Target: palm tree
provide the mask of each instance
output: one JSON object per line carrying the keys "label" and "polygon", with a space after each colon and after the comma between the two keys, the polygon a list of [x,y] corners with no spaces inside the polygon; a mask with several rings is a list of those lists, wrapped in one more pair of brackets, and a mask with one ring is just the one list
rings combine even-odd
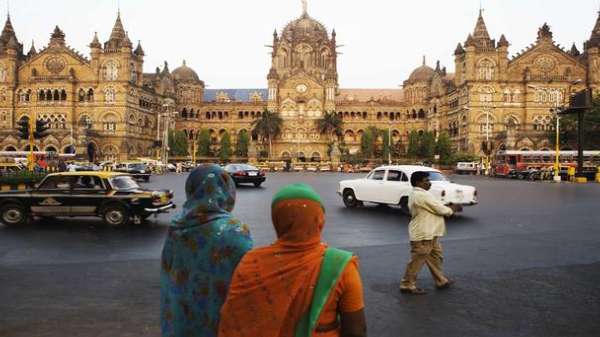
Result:
{"label": "palm tree", "polygon": [[252,130],[253,135],[259,137],[263,140],[268,138],[269,146],[269,157],[272,158],[272,139],[280,135],[283,122],[283,120],[277,112],[272,112],[265,108],[260,117],[252,122],[253,129]]}
{"label": "palm tree", "polygon": [[317,121],[317,128],[321,134],[327,134],[330,140],[334,140],[334,135],[338,137],[342,136],[343,130],[343,122],[342,118],[335,113],[335,111],[325,112],[324,117]]}

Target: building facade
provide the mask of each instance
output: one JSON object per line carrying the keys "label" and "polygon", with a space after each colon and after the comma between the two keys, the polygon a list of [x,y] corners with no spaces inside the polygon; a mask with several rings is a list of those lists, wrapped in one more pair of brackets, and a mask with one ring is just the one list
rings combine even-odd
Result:
{"label": "building facade", "polygon": [[351,153],[358,151],[364,131],[371,126],[389,131],[394,144],[407,145],[409,131],[432,131],[436,136],[444,132],[451,137],[455,150],[480,154],[486,146],[493,151],[501,149],[546,149],[550,147],[547,135],[553,128],[551,108],[568,103],[570,93],[589,87],[597,91],[600,84],[600,15],[581,53],[575,45],[568,51],[555,44],[550,27],[545,24],[538,30],[536,41],[515,56],[509,57],[509,42],[503,34],[497,41],[490,37],[480,11],[474,30],[455,50],[454,73],[447,72],[438,62],[434,68],[427,65],[424,57],[421,66],[415,69],[400,89],[340,89],[338,82],[336,31],[329,32],[304,10],[301,16],[273,34],[271,60],[265,88],[249,89],[207,89],[197,73],[184,63],[170,72],[167,62],[153,73],[143,73],[144,53],[139,41],[135,49],[125,31],[119,14],[108,40],[103,45],[96,34],[90,44],[90,57],[86,58],[66,45],[64,33],[56,27],[46,48],[38,51],[32,46],[26,55],[16,36],[9,17],[0,36],[0,148],[6,151],[28,149],[28,142],[17,139],[15,125],[22,118],[42,118],[50,121],[51,134],[36,146],[41,150],[73,152],[99,160],[124,159],[155,154],[154,141],[161,138],[165,126],[184,130],[191,142],[196,140],[201,129],[208,129],[215,148],[225,133],[231,135],[233,144],[242,131],[251,133],[253,123],[265,110],[276,111],[283,119],[282,134],[273,141],[272,157],[279,159],[325,160],[333,139],[318,132],[317,122],[327,112],[335,112],[343,119],[343,134],[340,140]]}

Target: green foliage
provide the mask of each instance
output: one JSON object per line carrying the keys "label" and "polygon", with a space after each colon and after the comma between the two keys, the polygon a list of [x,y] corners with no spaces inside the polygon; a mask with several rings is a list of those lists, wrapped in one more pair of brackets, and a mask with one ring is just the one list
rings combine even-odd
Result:
{"label": "green foliage", "polygon": [[178,130],[170,130],[168,135],[169,155],[174,156],[188,156],[188,140],[187,136],[184,131]]}
{"label": "green foliage", "polygon": [[420,142],[420,136],[416,130],[412,130],[409,134],[408,140],[408,144],[407,155],[412,158],[416,158],[419,154]]}
{"label": "green foliage", "polygon": [[272,140],[280,135],[282,126],[283,124],[283,120],[277,112],[272,112],[265,108],[260,117],[252,122],[253,134],[257,136],[261,141],[268,140],[269,146],[269,158],[272,154]]}
{"label": "green foliage", "polygon": [[439,135],[435,148],[435,153],[439,155],[439,159],[440,163],[445,164],[450,164],[452,160],[452,148],[451,141],[448,135],[444,132]]}
{"label": "green foliage", "polygon": [[[584,113],[584,121],[583,119],[584,130],[583,134],[584,140],[584,149],[600,149],[600,137],[598,136],[600,133],[600,95],[593,97],[591,110]],[[569,146],[573,148],[577,148],[577,139],[578,135],[577,124],[578,117],[577,113],[570,114],[561,116],[560,121],[560,146]],[[555,146],[556,134],[553,129],[552,131],[548,131],[547,136],[551,143]],[[556,125],[556,119],[554,118],[551,125]]]}
{"label": "green foliage", "polygon": [[203,128],[203,130],[202,128],[198,137],[198,148],[197,146],[198,155],[203,157],[207,157],[211,155],[210,147],[211,143],[210,134],[208,130]]}
{"label": "green foliage", "polygon": [[381,133],[383,137],[382,151],[382,155],[384,160],[387,160],[390,154],[391,149],[390,146],[390,135],[388,130],[382,130]]}
{"label": "green foliage", "polygon": [[242,130],[238,135],[237,139],[236,148],[236,155],[239,157],[247,157],[248,155],[249,140],[250,140],[248,132],[246,130]]}
{"label": "green foliage", "polygon": [[232,153],[231,142],[230,136],[228,132],[225,132],[221,137],[219,153],[219,158],[224,161],[228,160],[231,156]]}
{"label": "green foliage", "polygon": [[341,117],[337,115],[334,111],[325,112],[323,118],[317,120],[317,127],[320,134],[325,134],[331,138],[334,136],[341,137],[343,133],[343,121]]}
{"label": "green foliage", "polygon": [[478,162],[480,161],[480,157],[474,154],[468,153],[455,153],[451,156],[450,163],[465,162]]}
{"label": "green foliage", "polygon": [[419,148],[419,157],[431,160],[434,156],[435,148],[436,146],[435,137],[432,132],[427,131],[420,135]]}
{"label": "green foliage", "polygon": [[373,126],[369,126],[363,133],[361,139],[361,143],[360,150],[362,157],[367,158],[373,158],[375,154],[377,136],[378,136],[379,132],[377,128]]}

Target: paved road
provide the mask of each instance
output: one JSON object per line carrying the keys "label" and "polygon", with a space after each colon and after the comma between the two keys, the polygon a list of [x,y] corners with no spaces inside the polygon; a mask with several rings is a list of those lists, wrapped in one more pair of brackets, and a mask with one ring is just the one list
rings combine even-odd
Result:
{"label": "paved road", "polygon": [[[257,245],[269,244],[274,238],[269,211],[270,199],[279,186],[292,182],[305,182],[314,186],[323,197],[327,208],[327,222],[323,239],[330,244],[352,250],[360,257],[367,304],[369,336],[561,336],[600,336],[600,245],[600,185],[582,185],[522,182],[462,176],[453,177],[457,182],[475,185],[479,189],[480,205],[467,208],[463,214],[448,221],[448,235],[444,238],[445,270],[458,281],[455,288],[442,292],[433,290],[433,281],[426,270],[420,276],[421,285],[432,290],[424,297],[414,297],[398,294],[398,282],[408,257],[407,218],[398,209],[372,206],[359,209],[345,209],[335,191],[338,180],[358,175],[288,173],[271,175],[262,189],[240,187],[234,214],[250,225]],[[0,227],[0,336],[158,336],[159,255],[170,215],[162,215],[151,224],[118,230],[105,228],[97,220],[65,219],[55,223],[37,223],[18,229]],[[178,205],[182,204],[184,176],[171,175],[157,178],[148,185],[174,188]]]}

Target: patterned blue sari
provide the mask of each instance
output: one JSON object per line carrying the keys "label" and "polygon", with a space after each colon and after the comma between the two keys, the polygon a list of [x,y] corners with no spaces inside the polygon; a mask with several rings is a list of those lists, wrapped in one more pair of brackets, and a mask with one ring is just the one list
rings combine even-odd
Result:
{"label": "patterned blue sari", "polygon": [[220,309],[225,300],[233,272],[244,254],[252,248],[253,242],[247,226],[242,224],[231,215],[235,201],[235,185],[231,177],[217,165],[204,165],[197,168],[189,174],[185,187],[187,199],[181,212],[173,220],[162,252],[160,281],[161,285],[161,329],[163,337],[217,337]]}

